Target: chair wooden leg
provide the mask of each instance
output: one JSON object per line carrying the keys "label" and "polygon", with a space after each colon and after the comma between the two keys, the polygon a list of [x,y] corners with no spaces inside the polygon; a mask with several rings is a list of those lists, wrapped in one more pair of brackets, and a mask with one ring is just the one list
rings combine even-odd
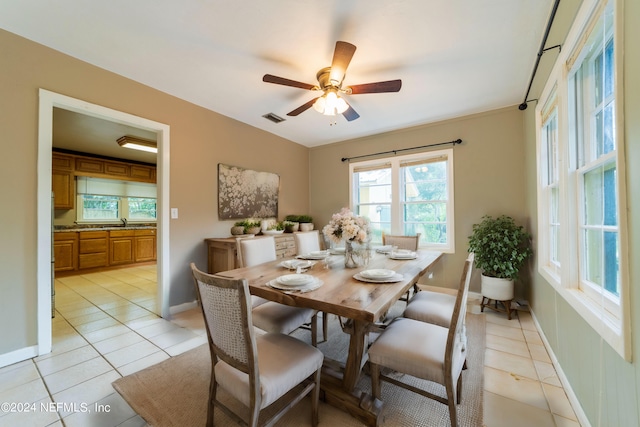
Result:
{"label": "chair wooden leg", "polygon": [[461,372],[458,378],[456,390],[456,403],[459,404],[460,404],[461,400],[462,388],[462,372]]}
{"label": "chair wooden leg", "polygon": [[212,372],[210,386],[209,398],[208,403],[207,420],[206,427],[214,427],[214,402],[216,398],[217,388],[217,384],[215,381],[215,377],[213,373],[214,365],[211,366]]}
{"label": "chair wooden leg", "polygon": [[311,335],[312,345],[316,348],[318,343],[317,334],[317,319],[317,311],[312,318],[311,321]]}
{"label": "chair wooden leg", "polygon": [[325,312],[322,313],[323,327],[323,335],[324,341],[327,341],[328,339],[328,319],[329,313]]}
{"label": "chair wooden leg", "polygon": [[319,405],[320,387],[321,373],[321,369],[318,369],[315,374],[314,377],[315,386],[311,396],[312,400],[312,426],[317,427],[319,420]]}
{"label": "chair wooden leg", "polygon": [[372,384],[372,393],[374,398],[380,399],[381,394],[380,371],[380,366],[374,363],[370,363],[370,373]]}
{"label": "chair wooden leg", "polygon": [[447,399],[447,403],[449,410],[450,417],[451,427],[457,427],[457,419],[456,402],[456,398],[457,390],[453,390],[453,380],[449,381],[444,381],[448,383],[446,389]]}

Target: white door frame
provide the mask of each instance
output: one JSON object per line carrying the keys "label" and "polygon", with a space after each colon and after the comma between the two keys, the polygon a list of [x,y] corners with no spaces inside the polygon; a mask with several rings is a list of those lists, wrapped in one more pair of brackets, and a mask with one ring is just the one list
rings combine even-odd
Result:
{"label": "white door frame", "polygon": [[51,215],[52,209],[51,200],[53,112],[55,107],[130,126],[156,132],[158,137],[157,186],[157,239],[158,305],[161,309],[161,316],[169,319],[169,280],[170,276],[169,265],[169,167],[170,163],[169,136],[170,126],[164,124],[45,90],[39,89],[39,110],[37,180],[37,296],[38,354],[45,354],[51,352],[52,342],[51,299],[51,267],[52,253]]}

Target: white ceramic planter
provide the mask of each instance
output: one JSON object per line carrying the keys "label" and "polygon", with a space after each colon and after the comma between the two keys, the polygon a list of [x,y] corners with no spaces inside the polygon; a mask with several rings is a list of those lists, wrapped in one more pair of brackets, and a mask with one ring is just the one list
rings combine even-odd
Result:
{"label": "white ceramic planter", "polygon": [[491,277],[483,275],[481,277],[481,292],[482,296],[492,300],[503,301],[508,301],[514,299],[514,280]]}
{"label": "white ceramic planter", "polygon": [[312,223],[300,223],[299,226],[300,231],[304,232],[308,231],[312,231],[314,228],[314,224]]}

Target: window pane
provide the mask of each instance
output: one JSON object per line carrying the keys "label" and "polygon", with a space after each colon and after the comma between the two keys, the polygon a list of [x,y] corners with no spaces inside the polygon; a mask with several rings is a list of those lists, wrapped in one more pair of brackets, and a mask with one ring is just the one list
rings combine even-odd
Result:
{"label": "window pane", "polygon": [[604,273],[605,289],[617,296],[619,296],[619,268],[618,245],[618,233],[614,232],[604,232]]}
{"label": "window pane", "polygon": [[584,223],[587,225],[603,225],[603,171],[601,166],[584,174],[584,200],[585,214]]}
{"label": "window pane", "polygon": [[84,195],[82,196],[83,204],[83,219],[96,219],[115,220],[119,219],[118,203],[119,199],[118,197],[110,196]]}
{"label": "window pane", "polygon": [[559,243],[560,245],[559,236],[559,225],[551,225],[550,230],[550,260],[556,263],[559,263]]}
{"label": "window pane", "polygon": [[404,222],[446,222],[446,203],[412,203],[404,205]]}
{"label": "window pane", "polygon": [[414,223],[405,223],[404,233],[407,235],[414,235],[417,233],[421,233],[420,242],[425,242],[431,244],[443,244],[447,243],[446,238],[446,224],[436,224]]}
{"label": "window pane", "polygon": [[584,232],[585,252],[585,279],[600,286],[603,284],[602,271],[602,252],[603,248],[602,235],[602,230],[593,230],[589,229]]}
{"label": "window pane", "polygon": [[130,220],[156,220],[156,199],[150,198],[138,198],[128,197],[129,217]]}
{"label": "window pane", "polygon": [[357,190],[357,203],[389,203],[391,200],[391,169],[379,169],[381,170],[368,171],[356,173],[356,177],[358,185]]}
{"label": "window pane", "polygon": [[447,200],[446,161],[439,161],[441,162],[428,163],[403,167],[404,182],[405,186],[403,196],[405,201],[436,200]]}
{"label": "window pane", "polygon": [[355,214],[367,217],[370,221],[370,227],[372,235],[372,242],[381,242],[382,238],[381,237],[383,230],[386,234],[390,234],[391,230],[391,208],[390,204],[375,204],[371,205],[361,205],[356,208]]}
{"label": "window pane", "polygon": [[597,113],[595,119],[596,133],[595,137],[597,146],[597,156],[599,157],[614,150],[615,146],[614,103],[610,102],[603,110]]}

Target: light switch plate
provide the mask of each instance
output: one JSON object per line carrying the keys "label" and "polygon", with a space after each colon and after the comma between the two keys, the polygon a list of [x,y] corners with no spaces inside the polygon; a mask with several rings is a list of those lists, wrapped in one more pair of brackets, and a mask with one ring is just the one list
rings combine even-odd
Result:
{"label": "light switch plate", "polygon": [[171,219],[177,219],[178,217],[178,208],[171,208]]}

